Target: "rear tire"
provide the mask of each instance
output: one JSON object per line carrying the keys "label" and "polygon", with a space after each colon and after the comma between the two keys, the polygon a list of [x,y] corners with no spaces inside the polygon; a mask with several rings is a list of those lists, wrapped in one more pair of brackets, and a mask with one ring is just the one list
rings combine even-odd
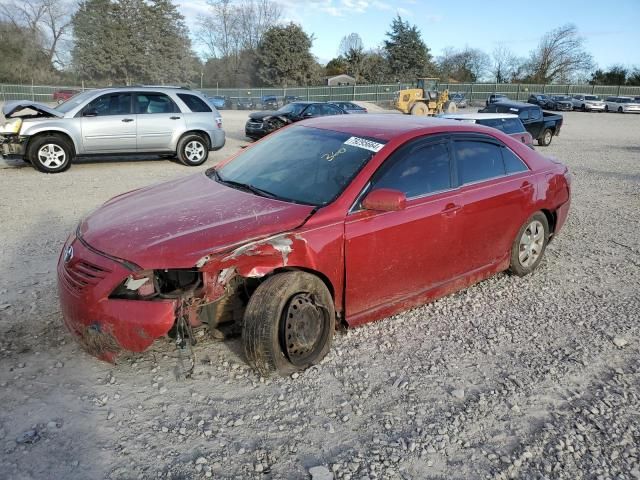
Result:
{"label": "rear tire", "polygon": [[536,212],[525,222],[518,232],[512,246],[509,271],[518,276],[524,276],[534,271],[538,266],[541,261],[549,239],[549,226],[546,216],[541,212]]}
{"label": "rear tire", "polygon": [[305,369],[319,362],[325,357],[330,348],[335,327],[335,310],[331,295],[325,284],[317,277],[306,272],[292,271],[274,275],[263,282],[250,297],[244,316],[244,323],[242,337],[245,354],[249,364],[265,377],[274,372],[284,375]]}
{"label": "rear tire", "polygon": [[453,113],[457,112],[457,105],[453,102],[449,101],[451,102],[447,102],[444,107],[444,111],[447,113]]}
{"label": "rear tire", "polygon": [[68,169],[74,156],[73,148],[65,138],[57,135],[38,136],[30,143],[27,156],[30,163],[38,170],[44,173],[59,173]]}
{"label": "rear tire", "polygon": [[542,135],[538,140],[538,144],[542,146],[546,146],[550,145],[551,142],[553,137],[553,132],[549,129],[545,129],[542,134]]}
{"label": "rear tire", "polygon": [[209,152],[209,146],[207,141],[199,134],[187,134],[179,140],[177,150],[177,159],[183,164],[187,166],[198,166],[203,164],[207,161]]}
{"label": "rear tire", "polygon": [[419,102],[414,104],[410,111],[411,116],[412,115],[421,116],[426,116],[428,113],[428,107],[423,103]]}

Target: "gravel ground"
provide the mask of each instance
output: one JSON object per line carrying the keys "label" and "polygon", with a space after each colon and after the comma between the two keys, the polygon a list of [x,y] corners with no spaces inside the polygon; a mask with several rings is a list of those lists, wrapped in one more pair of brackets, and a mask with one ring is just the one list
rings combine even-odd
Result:
{"label": "gravel ground", "polygon": [[[564,131],[545,151],[563,160],[574,174],[573,207],[565,229],[551,244],[539,269],[532,276],[517,278],[502,274],[436,302],[351,331],[338,333],[331,352],[322,364],[292,378],[261,379],[244,365],[239,340],[222,343],[200,342],[196,348],[197,366],[193,379],[181,381],[176,373],[178,354],[169,342],[158,341],[150,351],[112,366],[84,354],[63,328],[56,295],[55,265],[61,245],[80,217],[117,193],[196,171],[165,160],[82,162],[61,175],[45,175],[16,162],[0,163],[2,237],[0,263],[0,478],[119,479],[172,478],[303,479],[368,479],[481,478],[640,479],[640,233],[640,115],[566,113]],[[222,112],[229,141],[201,170],[237,150],[244,142],[242,130],[246,112]]]}

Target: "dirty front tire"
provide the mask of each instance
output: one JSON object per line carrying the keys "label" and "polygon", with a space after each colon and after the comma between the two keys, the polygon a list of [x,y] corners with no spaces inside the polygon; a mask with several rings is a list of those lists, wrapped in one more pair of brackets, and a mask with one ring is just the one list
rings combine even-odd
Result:
{"label": "dirty front tire", "polygon": [[335,328],[335,310],[331,295],[327,287],[317,276],[304,272],[295,271],[277,274],[264,281],[251,296],[245,311],[242,338],[245,355],[250,365],[262,375],[267,376],[274,372],[284,375],[303,370],[319,362],[329,352]]}
{"label": "dirty front tire", "polygon": [[535,212],[523,225],[518,232],[512,246],[510,258],[510,264],[509,271],[518,276],[524,276],[534,271],[542,260],[549,238],[549,225],[546,216],[541,212]]}
{"label": "dirty front tire", "polygon": [[414,104],[410,111],[410,114],[413,115],[420,116],[424,116],[428,114],[428,106],[423,103],[417,102],[419,103]]}
{"label": "dirty front tire", "polygon": [[538,140],[538,144],[542,146],[546,146],[550,145],[551,142],[553,137],[553,132],[549,129],[545,129],[542,134],[540,138]]}
{"label": "dirty front tire", "polygon": [[208,142],[200,134],[187,134],[178,142],[177,151],[177,159],[183,164],[187,166],[199,166],[206,162],[207,158],[208,158],[209,148]]}
{"label": "dirty front tire", "polygon": [[457,111],[457,106],[454,101],[450,101],[446,103],[444,107],[444,111],[447,113],[456,113]]}
{"label": "dirty front tire", "polygon": [[73,148],[65,138],[57,135],[44,135],[35,138],[29,145],[27,160],[38,170],[45,173],[59,173],[69,169],[73,156]]}

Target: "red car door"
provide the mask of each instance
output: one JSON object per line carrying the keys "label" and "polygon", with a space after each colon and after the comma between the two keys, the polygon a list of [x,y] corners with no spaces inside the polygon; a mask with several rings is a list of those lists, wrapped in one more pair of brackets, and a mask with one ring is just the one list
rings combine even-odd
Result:
{"label": "red car door", "polygon": [[346,274],[345,305],[347,316],[351,318],[373,312],[379,307],[400,302],[435,286],[450,278],[454,271],[460,246],[457,215],[460,207],[459,193],[453,188],[450,149],[448,139],[441,137],[435,140],[419,140],[403,147],[390,157],[372,178],[368,191],[384,188],[402,191],[407,197],[407,207],[400,211],[380,212],[363,210],[356,205],[345,221],[345,266]]}
{"label": "red car door", "polygon": [[489,137],[475,135],[471,137],[453,136],[452,148],[456,162],[457,179],[460,186],[462,208],[458,217],[464,234],[465,246],[462,250],[461,260],[467,273],[473,271],[505,259],[509,252],[516,234],[528,216],[534,189],[529,169],[520,158],[503,144]]}

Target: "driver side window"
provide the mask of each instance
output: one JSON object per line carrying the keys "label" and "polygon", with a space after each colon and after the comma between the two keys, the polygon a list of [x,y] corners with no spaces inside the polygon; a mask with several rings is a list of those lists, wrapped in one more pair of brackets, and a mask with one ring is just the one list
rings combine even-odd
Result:
{"label": "driver side window", "polygon": [[446,142],[441,142],[418,146],[402,153],[397,157],[389,159],[391,162],[387,168],[383,167],[372,184],[372,189],[384,188],[397,190],[403,192],[408,199],[449,189],[452,185],[451,181],[450,158]]}
{"label": "driver side window", "polygon": [[116,93],[112,94],[106,94],[94,100],[85,107],[84,112],[92,112],[97,116],[120,115],[126,115],[131,113],[131,95],[128,93]]}

